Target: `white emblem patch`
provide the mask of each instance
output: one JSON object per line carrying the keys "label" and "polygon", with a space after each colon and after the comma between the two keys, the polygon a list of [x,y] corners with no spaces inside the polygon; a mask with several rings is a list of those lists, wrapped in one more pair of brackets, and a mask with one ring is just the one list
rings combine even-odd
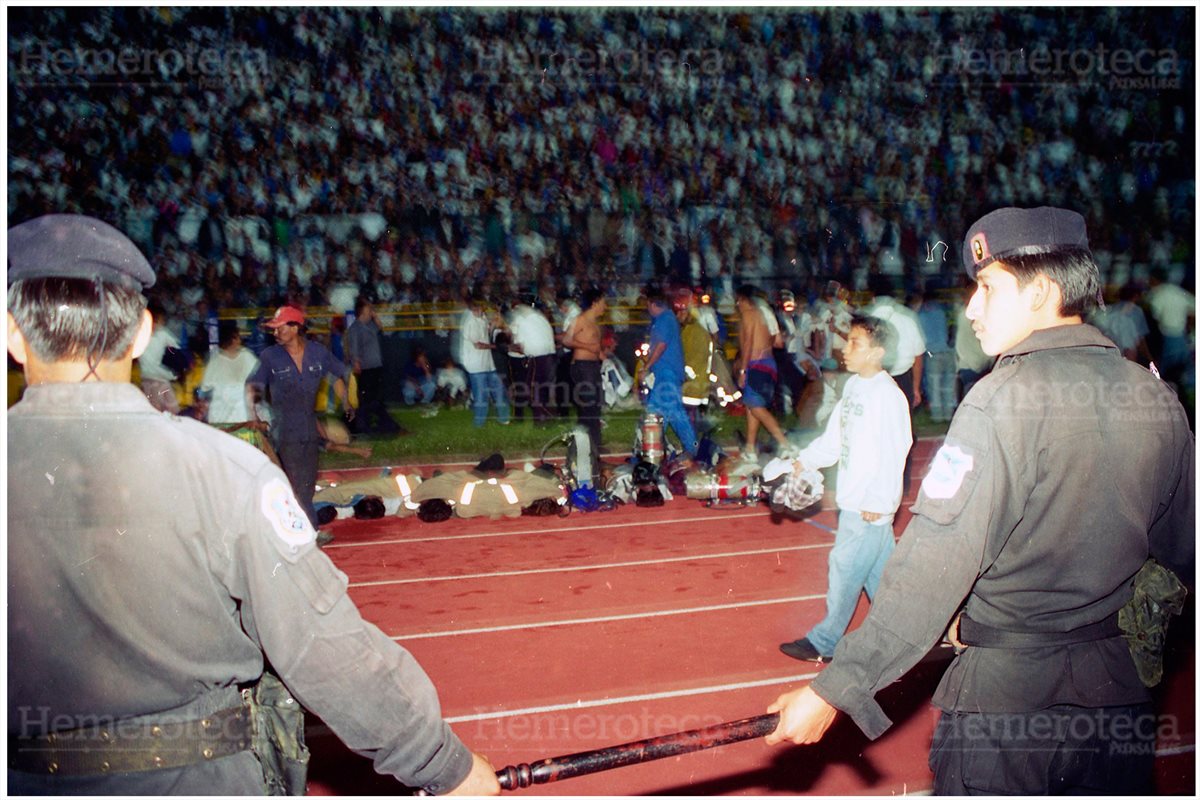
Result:
{"label": "white emblem patch", "polygon": [[288,485],[280,479],[273,479],[264,487],[261,498],[261,510],[280,539],[295,552],[301,546],[314,540],[316,535],[307,516],[299,505]]}
{"label": "white emblem patch", "polygon": [[960,489],[967,474],[972,470],[974,463],[973,457],[956,446],[950,445],[943,445],[934,457],[930,470],[922,484],[922,490],[930,499],[945,500],[954,497]]}

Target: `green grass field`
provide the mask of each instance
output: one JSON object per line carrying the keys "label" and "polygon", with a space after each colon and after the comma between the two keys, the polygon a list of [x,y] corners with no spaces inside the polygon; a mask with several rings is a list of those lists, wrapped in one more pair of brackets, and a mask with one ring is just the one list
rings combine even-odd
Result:
{"label": "green grass field", "polygon": [[[326,452],[321,457],[322,469],[458,461],[476,461],[498,451],[508,462],[521,462],[538,457],[544,445],[574,427],[574,417],[559,420],[544,427],[537,427],[528,419],[502,427],[492,416],[481,430],[474,427],[470,410],[462,407],[443,409],[435,417],[423,417],[419,409],[397,406],[390,409],[393,419],[409,431],[408,435],[392,437],[355,437],[352,445],[369,447],[373,453],[367,459],[348,453]],[[641,414],[640,409],[608,411],[604,414],[603,453],[628,453],[633,446],[635,429]],[[745,417],[718,412],[708,416],[716,431],[715,439],[723,448],[736,448],[745,429]],[[923,437],[943,435],[947,425],[933,423],[922,409],[916,416],[916,434]],[[795,417],[789,416],[780,421],[784,429],[793,435],[814,434],[798,427]],[[549,448],[547,456],[562,456],[566,448],[560,444]],[[769,440],[764,432],[759,441]]]}

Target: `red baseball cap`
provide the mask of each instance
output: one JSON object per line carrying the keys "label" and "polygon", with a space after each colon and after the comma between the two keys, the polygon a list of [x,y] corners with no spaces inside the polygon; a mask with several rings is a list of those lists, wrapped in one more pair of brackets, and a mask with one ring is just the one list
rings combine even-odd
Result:
{"label": "red baseball cap", "polygon": [[273,329],[289,323],[294,323],[300,325],[305,324],[305,314],[299,309],[292,306],[282,306],[276,312],[272,319],[264,324],[265,328]]}

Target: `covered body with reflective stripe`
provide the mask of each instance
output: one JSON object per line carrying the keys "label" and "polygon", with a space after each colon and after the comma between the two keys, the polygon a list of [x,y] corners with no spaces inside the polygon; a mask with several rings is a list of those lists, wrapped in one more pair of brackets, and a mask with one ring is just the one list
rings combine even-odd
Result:
{"label": "covered body with reflective stripe", "polygon": [[412,501],[418,504],[430,500],[444,500],[452,505],[455,515],[462,518],[486,517],[493,518],[521,516],[521,509],[542,498],[561,500],[564,496],[562,485],[556,479],[535,473],[527,473],[521,470],[510,470],[500,475],[489,475],[468,471],[456,471],[444,473],[425,480],[413,492]]}
{"label": "covered body with reflective stripe", "polygon": [[412,494],[422,481],[421,476],[414,474],[395,473],[360,479],[342,480],[321,480],[317,482],[314,498],[314,507],[318,510],[327,504],[337,507],[352,507],[366,497],[378,497],[383,500],[389,516],[409,517],[416,512],[418,504],[412,500]]}

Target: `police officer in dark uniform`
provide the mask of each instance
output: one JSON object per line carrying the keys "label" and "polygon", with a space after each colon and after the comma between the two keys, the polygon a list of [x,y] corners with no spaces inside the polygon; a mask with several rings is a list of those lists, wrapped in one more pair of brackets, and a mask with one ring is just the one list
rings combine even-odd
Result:
{"label": "police officer in dark uniform", "polygon": [[1000,356],[995,368],[964,399],[921,487],[912,520],[889,562],[867,619],[839,644],[828,667],[807,687],[783,694],[769,709],[782,712],[780,725],[766,740],[811,743],[823,736],[839,710],[848,714],[869,737],[876,738],[891,724],[873,696],[908,671],[946,632],[961,652],[946,671],[933,702],[943,711],[931,745],[935,792],[952,794],[1145,793],[1150,789],[1156,720],[1117,619],[1149,554],[1191,584],[1194,565],[1194,441],[1181,406],[1171,390],[1081,320],[1100,292],[1099,273],[1089,251],[1083,217],[1069,210],[1044,208],[995,210],[971,226],[964,245],[964,262],[977,287],[966,312],[986,354]]}
{"label": "police officer in dark uniform", "polygon": [[271,757],[255,742],[260,708],[248,709],[242,689],[260,680],[266,658],[292,694],[356,751],[372,757],[377,771],[436,792],[499,793],[487,760],[470,752],[442,719],[435,689],[413,657],[361,617],[346,593],[347,579],[315,545],[315,532],[281,471],[247,443],[195,421],[157,413],[130,382],[131,362],[145,347],[153,326],[141,291],[155,282],[150,266],[129,240],[104,222],[76,215],[49,215],[9,230],[9,352],[23,365],[29,389],[9,413],[8,790],[15,794],[264,794],[268,779],[260,762]]}

